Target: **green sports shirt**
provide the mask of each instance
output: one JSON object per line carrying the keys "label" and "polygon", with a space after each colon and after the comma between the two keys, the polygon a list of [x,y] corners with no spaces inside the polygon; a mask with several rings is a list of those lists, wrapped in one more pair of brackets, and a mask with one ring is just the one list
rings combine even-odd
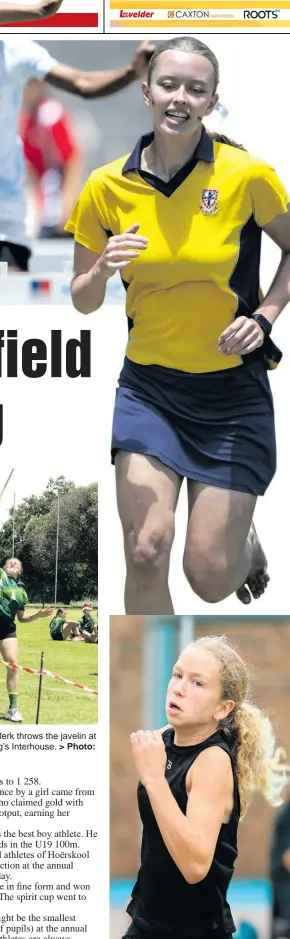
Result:
{"label": "green sports shirt", "polygon": [[18,611],[20,610],[24,610],[28,601],[28,597],[22,582],[11,577],[6,573],[4,569],[0,568],[0,618],[4,617],[13,622]]}
{"label": "green sports shirt", "polygon": [[61,634],[62,632],[62,627],[64,623],[65,625],[66,619],[62,617],[55,616],[50,623],[49,627],[51,636],[57,634]]}
{"label": "green sports shirt", "polygon": [[89,616],[86,620],[84,616],[83,616],[80,622],[79,627],[80,631],[86,631],[91,634],[93,633],[94,625],[95,627],[95,622],[92,616]]}

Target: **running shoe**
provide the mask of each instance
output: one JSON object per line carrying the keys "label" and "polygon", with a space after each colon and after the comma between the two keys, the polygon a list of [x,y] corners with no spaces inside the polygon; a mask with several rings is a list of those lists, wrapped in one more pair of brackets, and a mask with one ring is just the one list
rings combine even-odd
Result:
{"label": "running shoe", "polygon": [[12,722],[19,723],[23,722],[23,719],[21,714],[18,708],[13,707],[9,707],[9,708],[5,716],[4,715],[4,720],[10,721]]}

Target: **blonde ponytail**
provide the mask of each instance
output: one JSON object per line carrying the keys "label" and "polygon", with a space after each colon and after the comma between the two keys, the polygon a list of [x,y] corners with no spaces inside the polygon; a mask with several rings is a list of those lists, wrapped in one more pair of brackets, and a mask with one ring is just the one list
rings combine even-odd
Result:
{"label": "blonde ponytail", "polygon": [[260,792],[272,807],[282,803],[281,793],[288,781],[290,768],[286,763],[285,750],[276,748],[274,731],[268,716],[259,708],[248,701],[249,669],[236,649],[231,644],[226,636],[209,636],[196,639],[195,643],[205,646],[220,661],[221,693],[221,700],[234,700],[235,706],[226,718],[220,721],[219,728],[223,732],[228,742],[236,767],[241,805],[241,815],[244,816],[255,792]]}
{"label": "blonde ponytail", "polygon": [[227,724],[231,723],[231,731],[236,737],[236,765],[241,805],[241,815],[244,816],[255,792],[260,792],[271,806],[279,806],[282,802],[281,793],[287,781],[287,772],[290,768],[284,762],[280,762],[281,757],[285,762],[285,752],[281,749],[276,749],[274,731],[269,718],[257,707],[246,701],[234,709],[230,716],[231,720],[226,719],[220,724],[221,730],[223,725],[227,730]]}

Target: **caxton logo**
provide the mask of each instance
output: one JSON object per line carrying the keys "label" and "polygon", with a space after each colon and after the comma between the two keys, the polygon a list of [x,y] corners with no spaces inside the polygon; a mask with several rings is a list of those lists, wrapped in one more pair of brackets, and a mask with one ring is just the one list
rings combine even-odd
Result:
{"label": "caxton logo", "polygon": [[210,12],[207,10],[177,10],[176,13],[176,18],[186,18],[201,19],[210,18]]}
{"label": "caxton logo", "polygon": [[210,18],[210,12],[207,10],[192,9],[190,10],[186,10],[168,11],[167,18],[174,18],[174,17],[183,19],[183,18],[187,19],[190,18],[197,19],[201,19]]}

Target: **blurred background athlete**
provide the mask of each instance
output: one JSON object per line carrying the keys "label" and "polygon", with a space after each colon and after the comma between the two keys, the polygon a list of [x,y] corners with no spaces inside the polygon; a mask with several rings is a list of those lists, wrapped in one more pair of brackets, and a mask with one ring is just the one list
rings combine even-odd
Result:
{"label": "blurred background athlete", "polygon": [[149,41],[143,42],[134,53],[131,63],[124,67],[101,72],[87,72],[59,62],[37,43],[8,37],[0,40],[0,240],[0,261],[7,262],[9,270],[20,271],[27,271],[30,254],[30,242],[26,227],[26,206],[23,188],[24,180],[24,161],[22,144],[18,132],[19,118],[23,91],[26,84],[30,79],[46,80],[50,85],[84,98],[95,98],[112,94],[124,88],[147,72],[149,61],[155,46]]}
{"label": "blurred background athlete", "polygon": [[45,83],[32,78],[25,87],[19,127],[26,164],[26,173],[28,182],[30,211],[32,209],[32,224],[38,238],[58,238],[69,237],[63,228],[80,189],[83,165],[82,151],[78,139],[77,130],[68,112],[57,98],[50,95]]}
{"label": "blurred background athlete", "polygon": [[277,813],[273,827],[270,850],[270,875],[272,891],[272,926],[271,939],[290,939],[290,786],[287,787],[286,800]]}

